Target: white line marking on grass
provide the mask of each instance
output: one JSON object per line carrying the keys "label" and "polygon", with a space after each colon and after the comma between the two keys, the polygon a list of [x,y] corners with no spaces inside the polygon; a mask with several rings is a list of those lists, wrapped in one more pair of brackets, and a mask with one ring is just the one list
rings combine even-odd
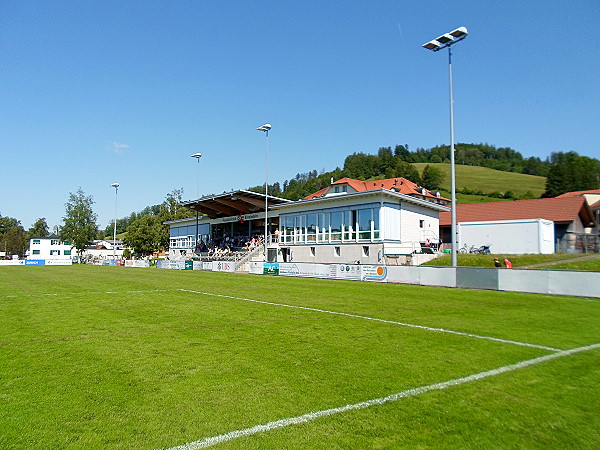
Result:
{"label": "white line marking on grass", "polygon": [[300,416],[287,418],[243,429],[237,430],[170,448],[169,450],[192,450],[207,447],[239,438],[311,421],[324,417],[342,413],[353,410],[365,409],[369,407],[397,401],[401,399],[420,395],[435,390],[441,390],[517,370],[525,368],[555,359],[590,350],[600,349],[600,342],[592,345],[565,350],[528,360],[463,377],[435,384],[410,389],[386,396],[357,403],[308,413]]}
{"label": "white line marking on grass", "polygon": [[487,336],[478,335],[469,333],[426,326],[376,318],[353,314],[320,309],[293,305],[269,302],[225,295],[184,289],[179,289],[180,291],[192,293],[233,299],[263,304],[291,308],[324,313],[368,320],[424,330],[451,334],[473,338],[493,341],[502,343],[553,351],[559,351],[560,349],[541,345],[533,344]]}

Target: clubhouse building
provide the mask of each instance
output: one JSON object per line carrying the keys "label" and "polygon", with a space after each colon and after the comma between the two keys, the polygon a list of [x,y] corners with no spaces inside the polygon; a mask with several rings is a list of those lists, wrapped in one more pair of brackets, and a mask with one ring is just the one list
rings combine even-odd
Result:
{"label": "clubhouse building", "polygon": [[[342,264],[419,264],[435,256],[441,245],[439,234],[439,214],[448,210],[448,200],[404,178],[395,178],[366,182],[348,178],[343,178],[301,200],[293,201],[257,193],[241,190],[184,202],[184,206],[197,212],[199,217],[166,222],[170,227],[170,239],[169,258],[173,260],[209,257],[213,247],[228,247],[228,254],[234,253],[240,266],[249,261],[333,263]],[[238,244],[236,248],[229,248],[232,243]],[[265,246],[265,221],[267,233]]]}

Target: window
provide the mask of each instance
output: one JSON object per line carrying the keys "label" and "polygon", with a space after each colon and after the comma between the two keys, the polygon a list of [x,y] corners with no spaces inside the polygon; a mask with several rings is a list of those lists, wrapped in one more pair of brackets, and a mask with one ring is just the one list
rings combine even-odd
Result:
{"label": "window", "polygon": [[352,240],[356,239],[356,232],[355,227],[356,229],[357,215],[357,210],[348,210],[344,212],[344,240]]}
{"label": "window", "polygon": [[373,210],[369,208],[370,209],[362,209],[358,210],[358,223],[359,239],[371,239],[371,228],[372,216]]}
{"label": "window", "polygon": [[419,220],[419,226],[420,228],[424,228],[424,225],[425,221],[423,220]]}
{"label": "window", "polygon": [[310,247],[310,256],[314,257],[316,253],[315,247]]}
{"label": "window", "polygon": [[337,246],[335,247],[334,248],[334,254],[336,257],[340,257],[340,248],[341,247]]}
{"label": "window", "polygon": [[325,241],[329,239],[329,214],[319,213],[317,218],[318,218],[317,230],[318,232],[318,241]]}
{"label": "window", "polygon": [[340,211],[330,213],[331,235],[330,240],[341,240],[342,224],[342,212]]}
{"label": "window", "polygon": [[306,218],[305,214],[300,216],[296,216],[295,219],[296,238],[296,242],[305,242],[306,224]]}
{"label": "window", "polygon": [[369,246],[362,246],[362,252],[364,257],[368,257],[369,255]]}
{"label": "window", "polygon": [[67,256],[70,256],[71,254],[71,250],[65,250],[63,254]]}
{"label": "window", "polygon": [[307,240],[310,241],[314,242],[316,240],[317,224],[317,214],[312,213],[314,214],[309,214],[305,217],[307,217]]}
{"label": "window", "polygon": [[53,240],[55,239],[51,240],[51,245],[58,245],[60,244],[59,240]]}
{"label": "window", "polygon": [[60,250],[50,250],[50,254],[51,256],[56,255],[60,255]]}
{"label": "window", "polygon": [[40,250],[33,250],[33,255],[38,255],[40,254]]}
{"label": "window", "polygon": [[39,244],[41,243],[39,239],[34,239],[32,243],[35,244]]}

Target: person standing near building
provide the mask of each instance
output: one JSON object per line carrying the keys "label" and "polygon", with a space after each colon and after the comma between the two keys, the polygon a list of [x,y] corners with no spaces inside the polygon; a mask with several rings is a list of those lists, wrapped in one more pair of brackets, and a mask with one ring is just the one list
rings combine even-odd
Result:
{"label": "person standing near building", "polygon": [[494,264],[496,268],[501,268],[502,266],[498,258],[494,258]]}
{"label": "person standing near building", "polygon": [[505,258],[504,261],[505,267],[508,269],[512,269],[512,262],[507,258]]}

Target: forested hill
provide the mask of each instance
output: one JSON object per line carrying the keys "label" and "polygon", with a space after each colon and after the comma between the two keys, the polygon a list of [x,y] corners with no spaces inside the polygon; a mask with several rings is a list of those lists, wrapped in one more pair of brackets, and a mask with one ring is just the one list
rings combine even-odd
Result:
{"label": "forested hill", "polygon": [[[404,177],[433,190],[442,189],[444,185],[445,171],[440,168],[440,163],[450,163],[450,146],[437,146],[430,149],[418,148],[414,151],[410,151],[407,145],[396,145],[394,149],[387,147],[379,148],[376,154],[354,153],[346,157],[342,169],[338,168],[332,171],[319,173],[315,170],[305,173],[298,173],[293,179],[275,183],[269,186],[269,194],[295,200],[301,198],[329,185],[332,178],[336,180],[345,177],[366,180],[397,177]],[[545,177],[545,188],[541,196],[553,197],[566,192],[600,188],[600,163],[597,159],[581,156],[574,152],[555,152],[544,160],[537,157],[524,158],[518,151],[505,147],[498,148],[487,144],[468,144],[460,143],[455,145],[455,159],[457,166],[477,166],[507,172]],[[513,194],[523,190],[517,186],[512,186],[507,197],[506,192],[498,192],[493,187],[479,186],[456,186],[466,191],[476,191],[485,196],[505,198],[523,198]],[[258,186],[250,189],[257,192],[262,192],[265,186]],[[515,177],[513,182],[518,183],[520,178]],[[529,192],[526,197],[531,198],[533,193]],[[536,191],[533,196],[540,196]]]}

